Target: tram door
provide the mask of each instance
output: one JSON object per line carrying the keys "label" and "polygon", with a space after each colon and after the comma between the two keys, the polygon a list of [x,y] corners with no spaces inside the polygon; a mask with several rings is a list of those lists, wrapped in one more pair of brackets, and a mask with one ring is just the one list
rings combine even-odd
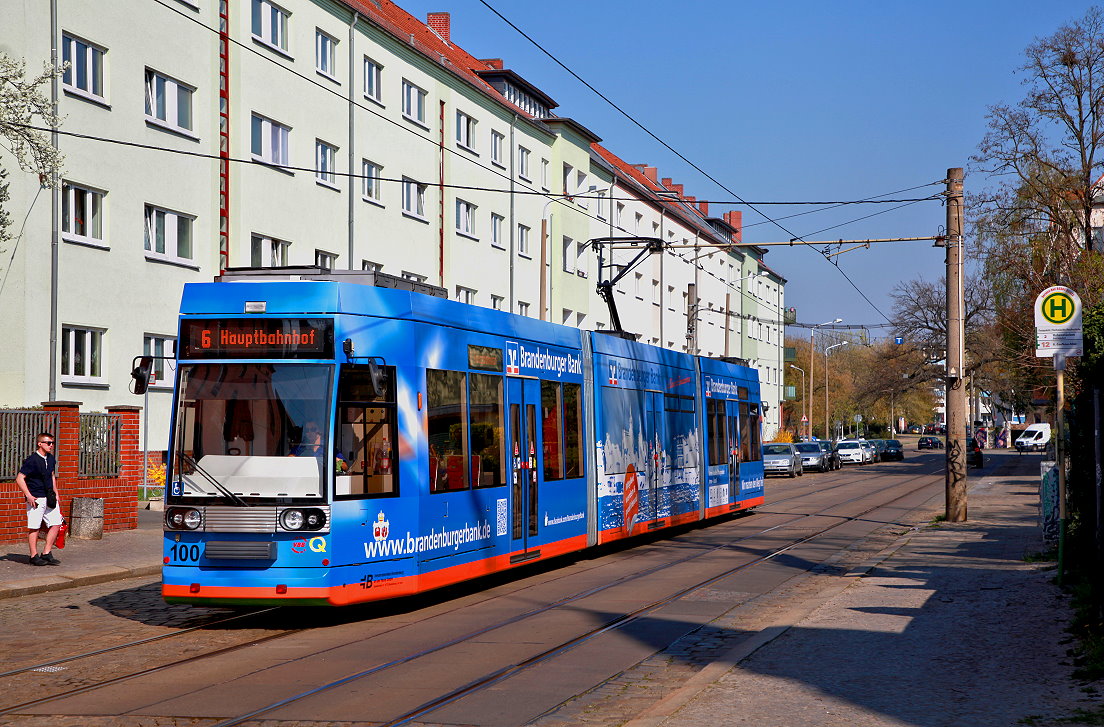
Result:
{"label": "tram door", "polygon": [[739,501],[740,491],[740,476],[741,448],[739,420],[739,402],[730,400],[725,402],[727,424],[728,454],[728,461],[730,474],[729,485],[729,503]]}
{"label": "tram door", "polygon": [[539,485],[541,478],[538,455],[543,450],[538,425],[539,408],[541,403],[539,381],[534,379],[508,378],[508,413],[510,441],[508,445],[511,454],[510,513],[511,546],[513,551],[512,563],[539,556],[539,550],[531,550],[530,540],[535,540],[539,533]]}
{"label": "tram door", "polygon": [[664,475],[664,462],[663,449],[664,401],[662,392],[645,391],[645,433],[648,438],[646,472],[646,505],[641,508],[642,520],[653,522],[659,518],[660,498]]}

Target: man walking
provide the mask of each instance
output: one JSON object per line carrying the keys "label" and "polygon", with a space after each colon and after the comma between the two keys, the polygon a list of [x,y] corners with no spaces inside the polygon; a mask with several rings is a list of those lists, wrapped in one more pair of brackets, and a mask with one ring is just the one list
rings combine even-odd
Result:
{"label": "man walking", "polygon": [[[61,511],[57,487],[56,460],[53,452],[55,441],[54,436],[46,432],[38,434],[36,451],[25,459],[16,478],[16,483],[26,499],[28,539],[31,566],[60,565],[60,561],[51,552],[62,523]],[[44,521],[48,528],[43,554],[38,554],[38,532]]]}

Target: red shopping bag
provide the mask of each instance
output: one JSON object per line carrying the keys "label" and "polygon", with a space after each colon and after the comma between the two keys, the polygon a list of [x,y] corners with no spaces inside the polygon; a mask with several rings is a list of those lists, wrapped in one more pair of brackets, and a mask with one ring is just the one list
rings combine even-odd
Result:
{"label": "red shopping bag", "polygon": [[68,526],[67,521],[63,520],[59,528],[57,536],[55,540],[55,546],[62,550],[65,546],[65,538]]}

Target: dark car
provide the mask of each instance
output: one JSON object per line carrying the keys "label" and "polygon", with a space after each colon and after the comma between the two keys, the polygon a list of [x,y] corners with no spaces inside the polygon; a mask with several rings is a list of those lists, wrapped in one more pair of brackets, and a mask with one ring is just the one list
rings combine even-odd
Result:
{"label": "dark car", "polygon": [[967,449],[967,455],[966,462],[968,467],[981,468],[984,466],[984,458],[981,446],[975,442],[971,442]]}
{"label": "dark car", "polygon": [[874,446],[874,462],[879,462],[884,459],[883,454],[886,440],[878,439],[869,439],[868,441]]}
{"label": "dark car", "polygon": [[900,441],[895,439],[884,440],[884,447],[881,455],[882,461],[896,460],[903,461],[904,458],[903,447]]}
{"label": "dark car", "polygon": [[829,464],[829,469],[836,470],[840,469],[842,465],[838,452],[835,447],[833,442],[826,440],[818,440],[817,444],[825,451],[827,460]]}
{"label": "dark car", "polygon": [[940,439],[933,437],[920,437],[917,442],[917,450],[926,449],[943,449],[943,444]]}

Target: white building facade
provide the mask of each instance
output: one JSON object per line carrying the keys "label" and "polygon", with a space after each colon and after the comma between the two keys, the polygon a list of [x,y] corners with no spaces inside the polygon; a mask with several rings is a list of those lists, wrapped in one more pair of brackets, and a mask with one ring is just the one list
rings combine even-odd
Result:
{"label": "white building facade", "polygon": [[[118,0],[114,2],[7,0],[0,32],[0,50],[35,69],[55,55],[69,64],[55,91],[63,122],[57,144],[66,159],[57,192],[40,188],[36,177],[13,170],[8,208],[16,220],[26,218],[0,298],[14,332],[0,354],[0,407],[33,406],[46,399],[82,401],[87,409],[144,402],[128,393],[133,357],[143,354],[172,356],[182,284],[209,280],[227,267],[303,265],[375,270],[444,287],[452,298],[588,329],[610,327],[608,311],[594,290],[599,274],[593,237],[652,236],[676,246],[646,259],[618,283],[616,298],[624,327],[646,342],[701,354],[745,358],[761,371],[768,438],[778,422],[785,280],[763,265],[763,249],[739,247],[739,220],[708,218],[707,209],[645,167],[630,167],[605,149],[586,126],[555,114],[556,103],[498,60],[476,60],[452,42],[448,14],[417,20],[389,2],[309,0]],[[164,361],[147,399],[151,449],[165,448],[173,367]],[[623,263],[629,250],[610,252]]]}

